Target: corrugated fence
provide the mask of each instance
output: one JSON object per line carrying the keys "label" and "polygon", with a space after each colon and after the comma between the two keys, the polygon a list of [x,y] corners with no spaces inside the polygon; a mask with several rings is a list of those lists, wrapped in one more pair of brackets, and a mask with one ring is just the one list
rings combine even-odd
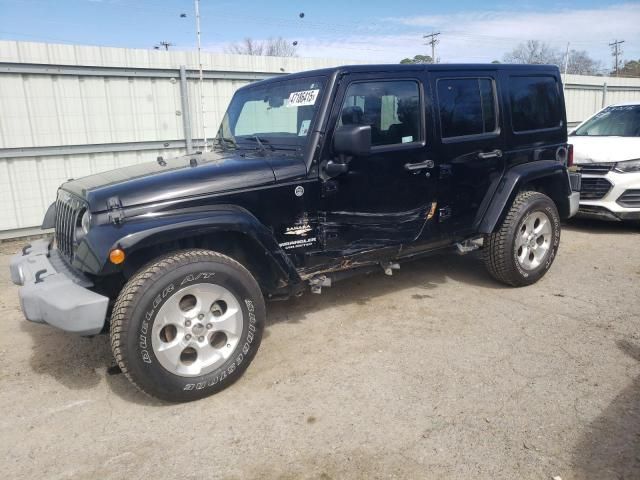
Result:
{"label": "corrugated fence", "polygon": [[142,50],[6,41],[0,41],[0,189],[3,198],[0,204],[0,238],[30,233],[39,224],[59,185],[67,179],[155,159],[158,155],[173,156],[185,153],[191,135],[195,149],[203,142],[203,110],[208,139],[215,133],[232,95],[237,88],[250,82],[281,74],[339,65],[345,61],[331,59],[263,57],[203,53],[204,80],[202,85],[203,109],[200,101],[201,95],[195,52]]}
{"label": "corrugated fence", "polygon": [[[142,50],[6,41],[0,41],[0,193],[0,238],[31,233],[40,222],[59,185],[67,179],[155,159],[158,155],[172,156],[184,153],[190,143],[202,146],[203,118],[195,52]],[[207,137],[214,135],[234,90],[249,82],[280,74],[344,64],[344,60],[301,58],[260,57],[204,53],[204,79],[202,92]],[[606,104],[640,98],[640,79],[624,79],[568,75],[565,80],[569,123],[576,124]]]}

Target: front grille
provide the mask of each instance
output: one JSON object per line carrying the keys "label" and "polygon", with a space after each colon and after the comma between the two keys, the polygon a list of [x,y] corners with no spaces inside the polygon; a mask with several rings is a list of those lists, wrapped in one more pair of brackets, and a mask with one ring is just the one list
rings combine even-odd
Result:
{"label": "front grille", "polygon": [[55,224],[55,237],[58,250],[69,260],[72,260],[75,248],[74,237],[74,232],[79,221],[79,215],[84,209],[84,203],[72,195],[63,191],[59,191],[56,203]]}
{"label": "front grille", "polygon": [[598,178],[582,177],[580,195],[581,199],[586,200],[595,200],[603,198],[608,193],[612,186],[612,185],[606,178]]}
{"label": "front grille", "polygon": [[631,189],[625,191],[617,200],[618,204],[624,207],[635,208],[640,208],[640,189]]}
{"label": "front grille", "polygon": [[607,173],[611,170],[613,166],[612,164],[598,163],[590,163],[586,164],[580,164],[580,170],[582,174],[603,175]]}

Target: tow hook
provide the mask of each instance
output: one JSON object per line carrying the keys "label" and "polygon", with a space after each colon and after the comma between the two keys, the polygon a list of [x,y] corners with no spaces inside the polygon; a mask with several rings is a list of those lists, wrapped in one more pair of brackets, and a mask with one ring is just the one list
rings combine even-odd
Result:
{"label": "tow hook", "polygon": [[381,262],[380,265],[384,271],[385,275],[392,276],[393,274],[393,270],[399,270],[401,266],[397,263],[389,262]]}
{"label": "tow hook", "polygon": [[311,289],[311,292],[317,294],[322,294],[322,287],[331,287],[332,283],[331,278],[324,275],[314,277],[309,280],[309,284]]}

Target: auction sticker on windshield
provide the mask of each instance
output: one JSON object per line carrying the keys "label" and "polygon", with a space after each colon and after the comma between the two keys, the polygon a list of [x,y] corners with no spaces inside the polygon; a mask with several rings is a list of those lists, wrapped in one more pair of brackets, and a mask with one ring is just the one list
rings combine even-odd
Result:
{"label": "auction sticker on windshield", "polygon": [[292,92],[289,97],[287,107],[293,107],[314,105],[316,101],[319,91],[319,89],[315,89],[313,90],[308,90],[304,91]]}

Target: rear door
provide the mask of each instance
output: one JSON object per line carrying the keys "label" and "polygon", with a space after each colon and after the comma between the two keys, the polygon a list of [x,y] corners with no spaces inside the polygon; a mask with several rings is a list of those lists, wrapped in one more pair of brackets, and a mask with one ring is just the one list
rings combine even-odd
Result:
{"label": "rear door", "polygon": [[435,105],[437,130],[435,140],[441,161],[437,174],[439,183],[438,206],[438,221],[442,233],[448,236],[463,237],[473,232],[490,199],[498,184],[504,170],[504,134],[502,124],[503,113],[500,107],[499,71],[489,70],[457,70],[430,72],[430,79]]}

